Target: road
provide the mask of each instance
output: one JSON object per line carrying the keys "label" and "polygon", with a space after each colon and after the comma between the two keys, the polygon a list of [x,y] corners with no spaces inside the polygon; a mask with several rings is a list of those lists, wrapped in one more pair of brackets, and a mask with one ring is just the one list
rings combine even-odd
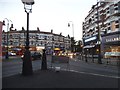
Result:
{"label": "road", "polygon": [[[29,78],[28,76],[29,80],[29,83],[27,83],[27,80],[24,81],[21,77],[20,79],[19,76],[22,70],[22,60],[20,59],[13,59],[15,60],[7,61],[3,61],[2,66],[2,77],[4,78],[3,81],[3,87],[23,87],[25,86],[31,88],[36,87],[40,88],[41,87],[97,87],[114,88],[118,88],[118,79],[120,78],[118,75],[118,67],[116,66],[107,65],[103,64],[89,63],[91,62],[87,63],[85,61],[74,59],[70,59],[69,63],[69,67],[68,69],[67,64],[52,64],[52,68],[56,66],[60,66],[61,68],[60,74],[56,74],[53,72],[45,72],[46,74],[39,70],[41,67],[41,60],[37,60],[33,61],[32,62],[33,69],[35,74],[34,73],[33,78]],[[47,58],[47,63],[49,70],[51,67],[51,58],[49,55]],[[35,77],[38,78],[45,83],[48,83],[43,85],[43,83],[36,80]],[[34,81],[34,83],[38,83],[39,82],[39,85],[31,83]],[[16,82],[12,84],[12,83],[10,84],[11,81]],[[66,82],[66,84],[65,85],[61,82]],[[54,80],[53,81],[53,76],[56,79]],[[46,76],[49,79],[45,79]],[[56,82],[56,80],[58,81],[62,81],[60,82]],[[8,77],[11,76],[10,78]],[[19,84],[22,83],[24,84]],[[54,70],[53,68],[52,70]],[[40,74],[37,74],[38,73]],[[39,76],[40,75],[42,76]],[[19,81],[16,81],[17,80]],[[73,82],[70,82],[71,81]],[[54,83],[51,83],[52,82]],[[54,85],[55,84],[57,85]]]}
{"label": "road", "polygon": [[[75,59],[71,59],[69,63],[69,71],[80,73],[83,73],[88,74],[101,76],[115,78],[120,78],[118,75],[118,67],[116,66],[107,65],[92,63],[88,62],[90,63],[83,62],[85,61]],[[7,61],[2,63],[2,77],[6,77],[20,73],[21,73],[22,69],[22,60],[20,59],[16,59],[8,62]],[[35,60],[37,61],[32,61],[33,70],[35,70],[33,71],[37,70],[41,68],[41,60]],[[68,70],[67,64],[52,64],[53,68],[55,66],[60,66],[61,68],[61,70]],[[51,68],[51,58],[49,55],[47,58],[47,62],[48,68]]]}

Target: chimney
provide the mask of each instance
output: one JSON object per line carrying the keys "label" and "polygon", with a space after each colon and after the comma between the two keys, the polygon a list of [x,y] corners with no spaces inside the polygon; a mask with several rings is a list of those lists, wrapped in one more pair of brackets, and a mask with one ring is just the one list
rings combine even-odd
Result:
{"label": "chimney", "polygon": [[62,35],[62,32],[59,34]]}
{"label": "chimney", "polygon": [[39,27],[37,27],[37,31],[40,31]]}
{"label": "chimney", "polygon": [[53,29],[51,29],[51,33],[53,33]]}
{"label": "chimney", "polygon": [[23,26],[22,29],[23,32],[25,30]]}

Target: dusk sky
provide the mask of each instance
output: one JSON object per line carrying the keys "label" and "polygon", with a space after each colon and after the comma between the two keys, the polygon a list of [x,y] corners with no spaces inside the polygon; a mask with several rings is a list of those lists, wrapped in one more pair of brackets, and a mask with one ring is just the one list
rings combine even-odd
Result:
{"label": "dusk sky", "polygon": [[[72,21],[72,22],[70,22],[71,26],[72,24],[73,21],[74,26],[74,35],[76,40],[81,40],[82,38],[82,23],[84,20],[84,19],[88,13],[92,6],[93,5],[97,3],[97,0],[34,0],[35,2],[35,3],[32,8],[32,13],[30,13],[30,25],[29,29],[32,30],[36,30],[38,26],[41,31],[45,31],[50,32],[52,28],[53,30],[53,32],[57,34],[61,33],[62,31],[62,35],[67,36],[68,34],[72,37],[73,36],[72,31],[72,27],[68,27],[68,25],[69,21]],[[24,10],[24,6],[21,0],[0,0],[0,21],[2,21],[6,18],[7,18],[13,22],[14,26],[17,30],[21,30],[22,26],[23,27],[26,29],[27,16]],[[5,30],[7,29],[5,25],[3,28]],[[7,21],[6,22],[7,24]]]}

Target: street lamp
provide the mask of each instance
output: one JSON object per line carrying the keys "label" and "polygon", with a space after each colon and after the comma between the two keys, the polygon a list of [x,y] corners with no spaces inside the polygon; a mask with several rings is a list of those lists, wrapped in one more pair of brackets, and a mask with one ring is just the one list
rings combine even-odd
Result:
{"label": "street lamp", "polygon": [[74,37],[74,25],[72,21],[69,21],[68,26],[69,27],[70,27],[70,23],[72,23],[72,29],[73,39]]}
{"label": "street lamp", "polygon": [[9,43],[8,40],[8,34],[9,26],[9,22],[11,22],[12,23],[10,29],[13,28],[13,24],[12,21],[6,18],[3,20],[3,25],[5,25],[5,21],[6,19],[8,23],[7,24],[7,50],[5,58],[8,59],[9,59],[8,48]]}
{"label": "street lamp", "polygon": [[31,54],[29,50],[29,13],[33,12],[32,11],[32,5],[34,4],[34,0],[21,0],[24,5],[25,12],[27,13],[27,26],[26,39],[26,43],[24,55],[23,60],[22,74],[23,75],[32,75],[33,73],[32,67]]}
{"label": "street lamp", "polygon": [[97,20],[98,32],[98,39],[97,43],[99,51],[98,49],[98,64],[102,64],[101,55],[101,38],[100,31],[99,22],[99,18],[98,5],[99,4],[98,0],[97,1]]}
{"label": "street lamp", "polygon": [[[68,27],[70,27],[71,26],[70,23],[72,23],[72,34],[73,34],[73,37],[71,38],[74,41],[74,25],[72,21],[69,21],[69,23],[68,23]],[[71,49],[74,52],[74,42],[73,43],[71,43]],[[73,50],[72,49],[73,48]],[[73,39],[72,38],[73,38]]]}

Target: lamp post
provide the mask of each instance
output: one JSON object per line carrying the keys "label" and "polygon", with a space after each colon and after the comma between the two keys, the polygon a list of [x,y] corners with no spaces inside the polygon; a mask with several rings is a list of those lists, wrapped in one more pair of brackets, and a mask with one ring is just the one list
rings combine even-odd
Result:
{"label": "lamp post", "polygon": [[74,25],[72,21],[69,21],[68,26],[69,27],[70,27],[70,23],[72,23],[72,29],[73,39],[74,37]]}
{"label": "lamp post", "polygon": [[9,26],[9,22],[11,22],[12,23],[10,28],[13,28],[13,24],[12,21],[6,18],[3,20],[3,25],[5,25],[5,20],[7,20],[7,40],[6,38],[7,42],[7,50],[5,58],[8,59],[9,59],[8,48],[9,44],[8,39],[8,34]]}
{"label": "lamp post", "polygon": [[97,43],[99,51],[98,49],[98,64],[102,64],[101,57],[101,37],[99,24],[99,15],[98,8],[99,10],[98,4],[99,4],[98,0],[97,1],[97,20],[98,32],[98,39]]}
{"label": "lamp post", "polygon": [[27,13],[27,25],[26,38],[26,43],[24,55],[23,60],[22,74],[23,75],[32,75],[33,73],[32,67],[31,54],[29,50],[29,13],[33,12],[32,11],[32,5],[34,4],[34,0],[21,0],[24,5],[25,12]]}
{"label": "lamp post", "polygon": [[[70,27],[71,26],[70,23],[72,23],[72,34],[73,34],[73,41],[74,41],[74,25],[72,21],[69,21],[69,23],[68,23],[68,27]],[[73,46],[71,45],[71,50],[72,50],[72,47],[73,47],[73,52],[74,52],[74,43]],[[72,44],[72,43],[71,43]]]}

